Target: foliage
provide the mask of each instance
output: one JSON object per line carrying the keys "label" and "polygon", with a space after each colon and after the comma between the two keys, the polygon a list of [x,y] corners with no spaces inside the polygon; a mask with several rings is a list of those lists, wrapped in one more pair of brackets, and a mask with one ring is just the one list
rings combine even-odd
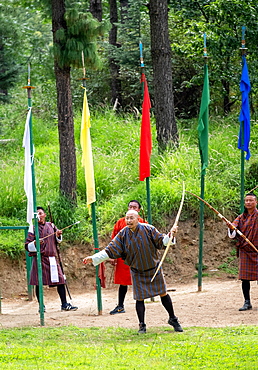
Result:
{"label": "foliage", "polygon": [[1,39],[0,43],[1,53],[1,59],[0,63],[1,73],[1,88],[9,93],[11,87],[20,84],[22,77],[26,75],[23,81],[23,85],[27,84],[28,72],[28,64],[29,62],[32,70],[32,84],[45,81],[53,77],[50,47],[51,41],[51,33],[50,24],[43,20],[41,12],[32,11],[21,6],[21,2],[4,0],[0,5],[1,10],[0,14],[1,20]]}
{"label": "foliage", "polygon": [[[147,218],[146,185],[138,180],[139,142],[140,120],[131,115],[118,115],[108,110],[98,110],[91,113],[91,131],[97,200],[96,209],[98,234],[101,238],[110,235],[114,224],[118,218],[124,215],[127,203],[132,199],[138,199],[142,204]],[[50,202],[55,224],[60,228],[65,227],[77,221],[82,222],[64,231],[64,241],[85,243],[92,241],[92,231],[91,216],[86,204],[86,191],[84,171],[81,165],[80,129],[81,121],[79,113],[75,120],[75,137],[77,150],[78,196],[78,205],[75,210],[65,199],[60,198],[58,187],[59,183],[59,153],[57,127],[53,120],[43,120],[33,109],[33,133],[35,148],[35,169],[37,193],[37,204],[46,208]],[[151,161],[151,203],[153,224],[162,231],[166,231],[173,221],[180,202],[182,190],[182,182],[185,182],[186,189],[198,195],[200,190],[200,158],[198,149],[197,120],[180,120],[178,124],[180,136],[180,146],[176,151],[169,150],[161,155],[158,151],[157,143],[154,139]],[[237,148],[237,136],[239,127],[238,118],[232,115],[226,119],[217,116],[210,119],[210,146],[209,165],[206,172],[205,199],[229,219],[234,219],[239,212],[240,152]],[[0,115],[3,116],[2,127],[5,139],[11,138],[15,140],[0,146],[0,171],[6,175],[0,178],[0,217],[1,225],[6,225],[8,218],[16,225],[26,225],[26,198],[23,188],[23,174],[24,152],[21,146],[26,116],[26,112],[22,106],[21,101],[17,99],[17,109],[13,110],[10,105],[0,106]],[[257,126],[254,122],[251,132],[252,141],[250,148],[252,156],[246,164],[246,192],[257,185],[256,156],[258,137]],[[187,193],[180,221],[192,217],[199,217],[199,202]],[[211,216],[211,210],[205,207],[205,217]],[[14,248],[21,242],[14,236],[13,243]],[[153,139],[155,135],[155,128],[152,123]],[[2,238],[1,233],[0,242],[4,245]]]}
{"label": "foliage", "polygon": [[229,274],[236,275],[238,272],[238,265],[237,254],[236,249],[232,249],[230,256],[228,256],[226,261],[221,265],[218,268],[223,271],[224,271]]}
{"label": "foliage", "polygon": [[98,36],[102,36],[106,28],[104,24],[102,24],[95,20],[89,12],[85,13],[85,8],[83,2],[73,1],[66,1],[66,9],[65,16],[66,28],[60,28],[56,33],[56,41],[54,47],[54,54],[61,68],[73,66],[78,67],[82,67],[82,52],[84,53],[85,63],[87,67],[92,67],[96,68],[101,63],[97,52],[96,41]]}
{"label": "foliage", "polygon": [[150,47],[150,37],[149,24],[148,9],[145,2],[142,0],[129,0],[125,10],[120,9],[120,15],[118,25],[118,32],[117,41],[119,48],[105,43],[105,56],[114,59],[120,66],[119,76],[122,86],[122,91],[123,111],[131,111],[135,108],[140,109],[142,91],[140,81],[140,60],[139,41],[142,41],[143,46],[144,70],[151,87],[152,73]]}
{"label": "foliage", "polygon": [[11,229],[0,229],[1,236],[0,241],[0,255],[5,255],[12,259],[19,260],[24,256],[24,244],[25,236],[27,232],[27,228],[25,229],[20,229],[20,221],[15,218],[11,218],[7,217],[7,218],[2,217],[0,223],[0,227],[8,227]]}
{"label": "foliage", "polygon": [[[241,58],[240,54],[242,25],[246,27],[245,39],[248,50],[247,58],[252,89],[250,97],[252,111],[256,114],[257,76],[257,16],[255,0],[236,0],[228,1],[218,0],[193,2],[188,0],[177,1],[169,0],[169,24],[172,54],[173,82],[176,113],[178,118],[192,118],[197,116],[203,81],[203,33],[207,33],[207,44],[211,98],[210,111],[223,114],[230,110],[234,111],[240,99],[239,82],[241,71]],[[141,103],[139,41],[143,41],[143,55],[150,93],[152,97],[152,75],[148,8],[143,0],[129,0],[126,12],[121,12],[118,24],[118,43],[120,47],[109,46],[107,31],[108,27],[109,9],[107,2],[103,2],[103,23],[93,20],[88,10],[88,3],[68,0],[66,19],[69,25],[76,20],[75,26],[68,31],[60,31],[60,39],[65,51],[65,60],[76,66],[81,67],[81,51],[83,47],[87,59],[86,47],[90,46],[89,62],[86,66],[87,87],[91,97],[91,104],[95,106],[110,107],[110,83],[108,59],[111,55],[120,65],[120,77],[126,111],[140,111]],[[18,84],[22,77],[24,86],[27,80],[27,63],[31,62],[31,76],[32,84],[37,86],[37,91],[34,97],[34,103],[42,113],[56,117],[55,98],[55,85],[53,69],[53,51],[50,1],[4,0],[1,6],[3,16],[2,27],[7,41],[5,51],[0,55],[5,58],[4,63],[11,62],[7,70],[11,77],[13,71],[20,73],[11,79]],[[79,86],[78,79],[83,77],[82,70],[72,69],[73,102],[76,108],[79,101]],[[89,31],[92,26],[94,35],[94,42],[89,44],[86,37],[81,42],[81,32]],[[90,61],[94,62],[96,54],[93,49],[96,46],[102,68],[95,69]],[[64,63],[63,56],[59,62]]]}
{"label": "foliage", "polygon": [[[1,3],[0,8],[0,52],[1,50],[0,59],[0,69],[1,73],[0,82],[0,101],[4,101],[8,100],[8,89],[15,84],[16,78],[18,74],[18,67],[15,62],[14,55],[14,49],[18,46],[20,37],[19,29],[12,20],[12,17],[11,17]],[[13,46],[10,49],[10,43]],[[11,8],[9,6],[9,11]]]}
{"label": "foliage", "polygon": [[220,270],[224,271],[229,274],[236,275],[237,275],[238,271],[238,265],[236,259],[237,258],[231,257],[227,257],[227,261],[222,264],[218,267]]}
{"label": "foliage", "polygon": [[136,330],[119,328],[109,328],[105,329],[96,327],[88,328],[67,327],[55,328],[29,328],[6,330],[2,329],[0,335],[0,360],[2,369],[21,369],[42,368],[46,369],[61,368],[70,368],[83,369],[87,368],[102,369],[180,369],[190,369],[194,370],[201,369],[255,369],[258,365],[257,337],[258,333],[257,327],[243,327],[216,328],[186,328],[185,333],[176,334],[166,327],[160,328],[150,328],[146,335],[138,335]]}
{"label": "foliage", "polygon": [[246,27],[245,39],[248,50],[248,60],[252,86],[254,93],[257,89],[257,63],[256,59],[257,49],[257,12],[255,12],[256,2],[252,0],[248,0],[243,2],[238,0],[228,1],[219,0],[209,1],[204,0],[196,2],[185,0],[179,2],[171,0],[170,5],[171,9],[170,16],[170,25],[173,55],[175,101],[178,112],[182,117],[194,117],[197,113],[197,103],[200,92],[199,87],[202,82],[202,68],[203,62],[201,61],[203,40],[203,33],[207,33],[207,41],[208,61],[210,73],[211,108],[228,113],[239,98],[239,82],[241,70],[239,50],[241,46],[242,26]]}

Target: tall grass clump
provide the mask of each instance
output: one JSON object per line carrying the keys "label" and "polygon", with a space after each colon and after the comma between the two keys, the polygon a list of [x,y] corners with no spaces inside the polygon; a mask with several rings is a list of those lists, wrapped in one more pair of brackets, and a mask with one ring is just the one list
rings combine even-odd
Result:
{"label": "tall grass clump", "polygon": [[[114,224],[118,218],[124,215],[127,209],[127,204],[132,198],[141,201],[147,219],[146,184],[139,181],[139,163],[140,117],[131,114],[119,115],[108,109],[91,111],[91,130],[96,192],[96,211],[99,236],[110,235]],[[92,242],[92,230],[90,210],[86,204],[86,189],[84,171],[81,165],[80,131],[81,123],[81,111],[75,114],[75,139],[77,158],[77,207],[72,207],[59,195],[59,149],[57,123],[53,115],[44,121],[37,111],[33,113],[33,133],[35,148],[35,169],[37,193],[37,204],[45,207],[50,202],[55,221],[59,228],[80,220],[80,224],[74,228],[66,230],[66,237],[69,242]],[[153,147],[151,161],[151,199],[152,223],[163,231],[167,229],[173,221],[180,202],[183,181],[187,190],[200,195],[200,158],[198,146],[197,120],[179,120],[178,124],[179,136],[179,147],[175,150],[170,149],[161,153],[157,145],[155,124],[152,122]],[[205,182],[205,199],[227,217],[232,219],[239,213],[240,201],[240,152],[237,148],[237,139],[239,127],[238,117],[232,114],[228,117],[210,117],[209,151],[209,165],[206,171]],[[2,175],[0,181],[0,219],[8,217],[16,218],[21,223],[26,224],[26,199],[23,188],[23,175],[24,151],[22,147],[22,140],[27,110],[17,105],[20,111],[13,110],[13,115],[9,105],[6,111],[0,105],[2,138],[14,140],[0,146],[0,165]],[[257,123],[252,123],[250,148],[252,156],[245,164],[247,191],[256,186],[258,178],[258,162],[256,153],[258,138]],[[199,211],[199,201],[187,193],[181,218],[198,217]],[[211,216],[211,211],[205,206],[205,217]]]}

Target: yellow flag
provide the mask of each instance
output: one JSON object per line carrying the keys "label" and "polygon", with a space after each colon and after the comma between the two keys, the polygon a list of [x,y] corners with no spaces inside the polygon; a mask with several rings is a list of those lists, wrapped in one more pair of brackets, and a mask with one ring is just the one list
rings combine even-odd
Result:
{"label": "yellow flag", "polygon": [[88,206],[96,201],[95,190],[94,172],[91,141],[90,130],[90,114],[87,99],[86,90],[85,88],[84,94],[83,109],[82,114],[81,131],[81,135],[80,139],[82,150],[82,166],[85,167],[85,180],[86,184],[87,202]]}

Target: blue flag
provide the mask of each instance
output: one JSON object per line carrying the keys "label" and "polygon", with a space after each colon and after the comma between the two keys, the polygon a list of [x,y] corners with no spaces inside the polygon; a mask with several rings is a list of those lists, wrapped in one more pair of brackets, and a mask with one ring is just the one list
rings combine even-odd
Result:
{"label": "blue flag", "polygon": [[251,89],[248,73],[248,69],[246,60],[246,56],[242,56],[243,62],[242,74],[240,84],[240,89],[242,96],[242,102],[240,114],[239,119],[240,123],[240,127],[238,143],[238,148],[246,152],[246,160],[249,160],[250,156],[249,146],[250,136],[250,116],[249,97],[249,93]]}

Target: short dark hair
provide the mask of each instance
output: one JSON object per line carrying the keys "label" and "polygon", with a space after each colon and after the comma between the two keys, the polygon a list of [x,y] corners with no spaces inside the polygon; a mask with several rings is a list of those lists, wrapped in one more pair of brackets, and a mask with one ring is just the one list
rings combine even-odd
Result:
{"label": "short dark hair", "polygon": [[132,202],[134,202],[138,204],[139,208],[140,209],[141,209],[141,205],[139,201],[135,200],[130,200],[128,204],[128,206],[129,208],[129,204]]}
{"label": "short dark hair", "polygon": [[46,213],[45,209],[43,207],[37,206],[37,210],[41,210],[39,209],[43,210],[44,213]]}
{"label": "short dark hair", "polygon": [[244,196],[246,197],[247,196],[251,196],[255,197],[256,201],[257,200],[257,196],[253,193],[251,192],[249,193],[248,193]]}

